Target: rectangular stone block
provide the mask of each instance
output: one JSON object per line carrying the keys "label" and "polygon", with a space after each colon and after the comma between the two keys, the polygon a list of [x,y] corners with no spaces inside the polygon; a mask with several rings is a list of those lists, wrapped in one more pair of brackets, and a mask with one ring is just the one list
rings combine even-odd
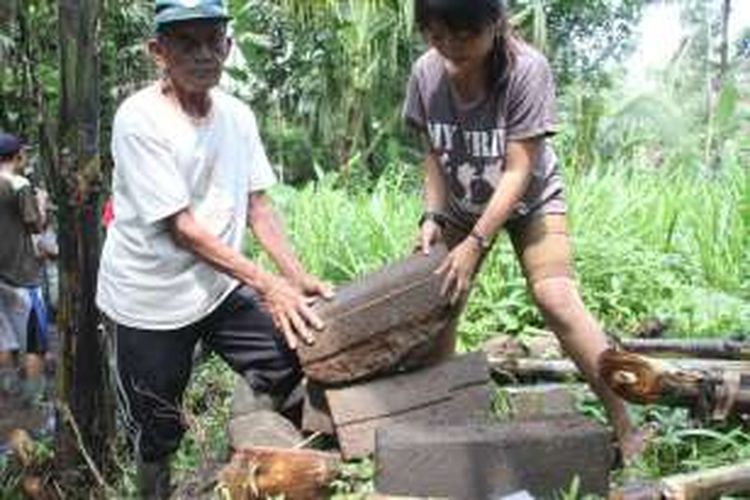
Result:
{"label": "rectangular stone block", "polygon": [[339,287],[334,300],[317,302],[315,309],[325,324],[325,328],[316,334],[316,342],[312,345],[301,345],[297,351],[302,367],[309,379],[325,384],[343,384],[370,377],[393,369],[415,351],[431,345],[437,335],[451,325],[454,313],[448,299],[440,294],[441,277],[433,273],[448,252],[444,245],[435,247],[429,256],[414,254],[371,273],[352,283]]}
{"label": "rectangular stone block", "polygon": [[376,489],[379,493],[392,495],[433,496],[472,500],[499,498],[523,490],[538,498],[551,498],[569,489],[577,476],[579,481],[579,493],[607,496],[609,488],[609,470],[613,459],[610,432],[599,424],[578,416],[545,420],[517,421],[486,425],[444,426],[408,424],[378,428],[376,439]]}
{"label": "rectangular stone block", "polygon": [[374,451],[375,431],[378,427],[398,423],[419,422],[454,423],[485,422],[491,413],[491,402],[489,384],[489,371],[484,352],[455,357],[443,363],[413,372],[401,374],[343,388],[326,390],[326,395],[342,453],[345,458],[355,458],[369,455]]}

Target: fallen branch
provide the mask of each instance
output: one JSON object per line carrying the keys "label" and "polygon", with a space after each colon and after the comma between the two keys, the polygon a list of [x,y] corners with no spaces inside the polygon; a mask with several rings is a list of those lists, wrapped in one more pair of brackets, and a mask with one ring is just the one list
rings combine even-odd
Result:
{"label": "fallen branch", "polygon": [[629,352],[662,356],[683,356],[693,358],[739,360],[750,360],[750,342],[730,339],[618,339],[619,346]]}
{"label": "fallen branch", "polygon": [[701,500],[709,498],[717,498],[732,495],[750,493],[750,462],[744,462],[739,464],[666,477],[658,481],[625,487],[610,494],[610,500]]}
{"label": "fallen branch", "polygon": [[602,354],[599,361],[599,372],[601,377],[614,392],[628,401],[641,404],[658,404],[689,407],[693,409],[699,417],[715,420],[724,420],[732,413],[750,413],[750,388],[746,387],[747,383],[745,374],[750,374],[750,367],[746,362],[739,366],[726,361],[709,363],[704,360],[683,360],[672,362],[648,357],[614,349],[609,349]]}
{"label": "fallen branch", "polygon": [[58,402],[58,408],[61,414],[64,422],[70,425],[76,439],[76,443],[79,451],[83,457],[89,469],[93,475],[99,487],[104,490],[109,489],[102,475],[90,455],[87,451],[78,426],[72,413],[68,405],[60,402]]}

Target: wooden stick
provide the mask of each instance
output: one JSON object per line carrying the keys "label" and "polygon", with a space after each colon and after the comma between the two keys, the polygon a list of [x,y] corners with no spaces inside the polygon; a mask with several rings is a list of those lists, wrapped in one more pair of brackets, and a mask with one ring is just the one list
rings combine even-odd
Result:
{"label": "wooden stick", "polygon": [[738,464],[666,477],[656,481],[624,487],[611,493],[610,500],[701,500],[735,494],[750,493],[750,460]]}
{"label": "wooden stick", "polygon": [[671,476],[661,480],[663,497],[668,500],[698,500],[742,493],[750,493],[750,460],[742,463],[708,470]]}
{"label": "wooden stick", "polygon": [[58,406],[63,417],[63,420],[69,424],[75,436],[78,448],[86,463],[100,488],[107,491],[108,487],[101,473],[98,469],[95,463],[87,451],[77,424],[73,415],[68,405],[59,401]]}
{"label": "wooden stick", "polygon": [[[533,379],[551,381],[565,381],[573,379],[583,380],[582,376],[573,362],[566,359],[554,359],[550,360],[530,358],[502,356],[488,354],[488,361],[491,369],[497,375],[515,380]],[[686,358],[670,360],[668,362],[671,369],[678,371],[728,371],[750,373],[750,361],[731,361]],[[651,363],[667,363],[667,361],[643,357]]]}
{"label": "wooden stick", "polygon": [[684,356],[693,358],[739,360],[750,360],[750,342],[727,339],[628,339],[619,339],[620,347],[630,352],[662,356]]}

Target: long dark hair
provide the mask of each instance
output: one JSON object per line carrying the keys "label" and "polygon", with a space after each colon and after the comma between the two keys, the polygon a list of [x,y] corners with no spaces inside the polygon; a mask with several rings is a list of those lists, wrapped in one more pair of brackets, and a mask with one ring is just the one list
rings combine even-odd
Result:
{"label": "long dark hair", "polygon": [[506,8],[503,0],[415,0],[415,20],[420,31],[426,32],[431,22],[439,22],[444,24],[452,31],[467,31],[479,33],[489,25],[497,25],[499,29],[495,39],[491,56],[491,68],[489,73],[490,85],[502,84],[506,81],[515,61],[515,41],[508,25]]}

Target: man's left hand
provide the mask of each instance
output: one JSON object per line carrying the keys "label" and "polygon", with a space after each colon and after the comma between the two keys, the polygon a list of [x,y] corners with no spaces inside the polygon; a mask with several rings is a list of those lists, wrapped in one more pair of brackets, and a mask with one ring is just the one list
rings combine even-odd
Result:
{"label": "man's left hand", "polygon": [[293,281],[293,283],[300,291],[304,295],[310,297],[318,296],[330,301],[334,296],[334,288],[332,284],[325,282],[314,276],[306,273],[303,273],[302,275]]}
{"label": "man's left hand", "polygon": [[444,276],[441,292],[443,296],[450,294],[452,304],[456,304],[463,300],[470,290],[471,284],[482,254],[482,250],[473,238],[467,238],[450,252],[435,272],[436,273]]}

